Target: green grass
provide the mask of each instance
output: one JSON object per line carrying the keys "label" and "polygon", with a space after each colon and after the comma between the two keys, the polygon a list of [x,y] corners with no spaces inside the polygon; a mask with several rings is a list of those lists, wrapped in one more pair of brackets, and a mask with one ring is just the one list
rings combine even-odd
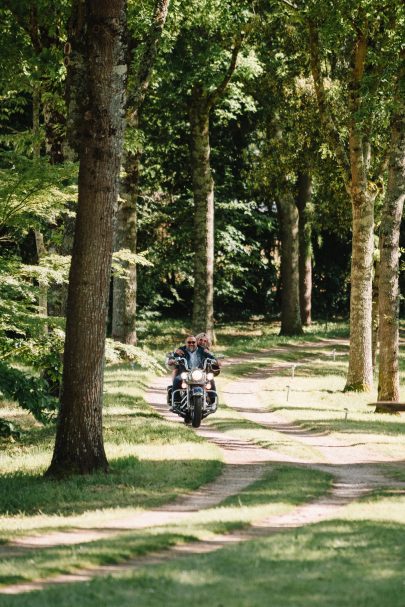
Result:
{"label": "green grass", "polygon": [[274,535],[257,541],[244,543],[209,554],[185,558],[161,565],[151,566],[121,577],[96,579],[88,583],[58,586],[43,591],[15,597],[0,597],[0,604],[9,607],[42,607],[79,605],[83,607],[106,606],[143,607],[191,605],[202,606],[211,605],[226,607],[260,607],[267,604],[276,607],[387,607],[404,607],[404,592],[403,565],[405,561],[405,527],[394,523],[354,522],[335,520]]}
{"label": "green grass", "polygon": [[[260,373],[261,406],[284,416],[286,420],[348,444],[369,446],[377,455],[394,459],[394,463],[376,465],[386,476],[388,486],[341,509],[338,520],[311,525],[220,550],[216,553],[184,558],[114,578],[98,579],[88,583],[57,587],[20,597],[0,596],[0,606],[66,605],[122,607],[187,604],[221,606],[346,607],[403,607],[405,603],[403,572],[405,565],[405,496],[403,487],[395,487],[395,480],[405,481],[403,466],[405,459],[404,418],[374,414],[366,403],[376,401],[376,394],[343,393],[348,357],[346,324],[315,325],[302,338],[280,338],[277,324],[243,323],[217,328],[218,342],[214,351],[244,358],[242,364],[224,368],[217,383],[222,390],[243,374]],[[21,415],[28,431],[22,443],[5,443],[1,463],[5,478],[0,478],[0,510],[3,539],[18,534],[72,526],[107,526],[110,517],[121,516],[170,499],[179,492],[188,491],[219,472],[219,454],[182,425],[167,424],[145,405],[141,394],[148,381],[146,374],[120,368],[107,372],[105,429],[106,445],[112,469],[110,475],[68,481],[62,485],[42,483],[41,475],[50,458],[54,432],[36,426]],[[324,492],[330,480],[309,469],[276,466],[265,479],[215,508],[188,515],[181,525],[129,533],[116,538],[73,547],[62,547],[26,552],[0,564],[2,580],[10,582],[112,562],[188,540],[209,537],[246,526],[251,521],[264,516],[281,514]],[[230,435],[248,439],[280,453],[290,453],[309,461],[320,461],[315,449],[300,445],[292,436],[280,434],[248,421],[231,408],[221,407],[215,416],[205,419]],[[161,355],[183,341],[188,329],[185,325],[170,322],[145,324],[145,345]],[[400,367],[403,386],[405,363],[401,356]],[[260,357],[253,364],[248,354],[254,353]],[[6,405],[13,416],[20,418],[11,405]],[[297,364],[293,380],[290,365]]]}
{"label": "green grass", "polygon": [[26,414],[15,409],[14,414],[26,431],[21,442],[3,441],[0,462],[2,473],[0,477],[0,537],[4,540],[16,534],[37,532],[54,527],[82,526],[100,524],[114,516],[120,516],[168,502],[180,494],[187,493],[216,477],[221,469],[221,455],[216,447],[207,443],[183,425],[169,423],[154,412],[143,399],[142,390],[148,380],[147,374],[123,367],[110,369],[106,375],[104,429],[105,446],[110,465],[110,472],[87,476],[77,476],[61,481],[47,479],[42,476],[51,459],[55,428],[36,425]]}
{"label": "green grass", "polygon": [[61,546],[39,549],[26,549],[18,547],[15,555],[0,558],[0,585],[16,583],[40,578],[49,577],[65,572],[73,572],[79,569],[120,562],[151,551],[165,549],[175,544],[202,539],[245,527],[252,521],[266,516],[285,514],[298,505],[323,495],[331,485],[331,476],[323,472],[287,466],[270,467],[263,479],[254,483],[238,495],[226,499],[219,506],[197,513],[189,513],[179,525],[165,526],[122,534],[117,537],[69,546]]}

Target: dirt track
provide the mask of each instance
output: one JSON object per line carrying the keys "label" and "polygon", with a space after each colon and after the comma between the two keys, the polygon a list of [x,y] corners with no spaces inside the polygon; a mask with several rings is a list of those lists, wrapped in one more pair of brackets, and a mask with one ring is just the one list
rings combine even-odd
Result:
{"label": "dirt track", "polygon": [[[324,470],[333,474],[335,481],[330,492],[315,501],[298,507],[287,515],[270,517],[255,522],[246,530],[216,537],[213,541],[197,542],[175,547],[158,554],[132,559],[121,564],[80,571],[76,573],[31,583],[13,585],[0,589],[0,593],[15,594],[40,589],[53,584],[83,581],[97,576],[123,572],[187,555],[216,550],[230,544],[336,517],[339,509],[351,501],[379,486],[392,485],[374,465],[384,461],[364,445],[353,445],[347,441],[338,442],[330,437],[303,431],[300,427],[287,423],[280,414],[262,411],[258,397],[261,383],[273,369],[269,366],[268,371],[259,371],[228,384],[225,395],[226,404],[235,409],[245,418],[284,434],[292,435],[294,439],[316,449],[322,456],[322,462],[310,463],[285,456],[269,449],[262,448],[252,443],[228,437],[225,433],[203,425],[197,432],[207,440],[213,442],[223,451],[224,471],[216,480],[188,496],[180,498],[168,505],[133,516],[108,521],[108,528],[79,529],[64,533],[56,532],[45,535],[21,538],[1,550],[2,555],[26,549],[89,542],[107,537],[116,536],[129,530],[181,522],[189,513],[215,506],[228,496],[236,494],[260,477],[270,464],[291,463]],[[167,378],[159,378],[145,397],[156,410],[173,423],[182,423],[181,419],[168,411],[165,401]]]}

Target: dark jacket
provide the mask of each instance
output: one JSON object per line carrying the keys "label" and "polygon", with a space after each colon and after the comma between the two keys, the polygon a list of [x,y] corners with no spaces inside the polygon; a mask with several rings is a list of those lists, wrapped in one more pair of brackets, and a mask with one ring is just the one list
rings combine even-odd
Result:
{"label": "dark jacket", "polygon": [[[211,354],[207,352],[200,346],[197,347],[198,368],[204,368],[204,361],[207,359],[211,360],[216,363],[215,357]],[[184,351],[184,357],[187,361],[189,367],[190,359],[190,354],[188,351],[186,346],[182,346],[178,349]],[[177,369],[178,374],[179,373],[185,370],[184,365],[180,365]],[[178,359],[182,357],[174,353],[173,359]]]}

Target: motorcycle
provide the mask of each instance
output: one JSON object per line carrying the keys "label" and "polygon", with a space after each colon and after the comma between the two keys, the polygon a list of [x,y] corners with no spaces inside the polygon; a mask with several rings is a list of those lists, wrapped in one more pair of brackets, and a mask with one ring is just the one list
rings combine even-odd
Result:
{"label": "motorcycle", "polygon": [[216,412],[218,405],[218,395],[216,391],[212,389],[212,381],[215,375],[219,374],[218,362],[214,359],[205,359],[203,368],[189,368],[186,358],[174,356],[172,353],[167,356],[176,361],[176,367],[182,366],[184,369],[180,375],[182,381],[179,389],[173,390],[171,385],[168,389],[168,403],[172,411],[183,417],[186,424],[191,424],[193,428],[198,428],[204,418],[211,414]]}

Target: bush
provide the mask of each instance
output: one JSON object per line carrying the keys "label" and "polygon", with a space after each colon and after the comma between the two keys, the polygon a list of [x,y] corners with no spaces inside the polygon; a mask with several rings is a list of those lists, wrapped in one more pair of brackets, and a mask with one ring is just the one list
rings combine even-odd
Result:
{"label": "bush", "polygon": [[55,419],[58,406],[58,400],[49,394],[49,385],[45,380],[37,377],[27,375],[20,370],[13,368],[0,360],[0,396],[8,399],[17,401],[21,407],[31,412],[37,420],[43,423],[48,423]]}

